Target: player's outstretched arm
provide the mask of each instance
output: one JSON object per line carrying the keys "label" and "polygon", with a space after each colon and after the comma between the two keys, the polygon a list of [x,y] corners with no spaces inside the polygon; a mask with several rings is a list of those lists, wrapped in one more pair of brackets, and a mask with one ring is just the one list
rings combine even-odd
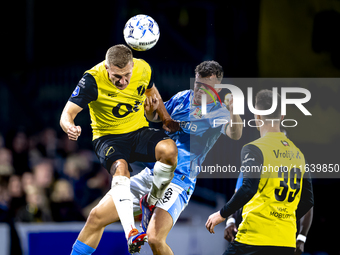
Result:
{"label": "player's outstretched arm", "polygon": [[146,90],[145,94],[147,98],[155,98],[155,96],[158,100],[158,106],[156,110],[158,116],[157,120],[158,119],[163,122],[163,128],[167,131],[171,132],[175,132],[180,130],[180,124],[172,119],[167,111],[165,107],[162,99],[155,85],[153,85],[150,89],[146,89]]}
{"label": "player's outstretched arm", "polygon": [[63,130],[68,136],[70,140],[72,140],[76,141],[80,135],[81,133],[81,127],[79,126],[75,126],[74,121],[75,118],[79,112],[84,109],[72,102],[68,101],[64,108],[64,109],[61,115],[60,121],[60,125]]}

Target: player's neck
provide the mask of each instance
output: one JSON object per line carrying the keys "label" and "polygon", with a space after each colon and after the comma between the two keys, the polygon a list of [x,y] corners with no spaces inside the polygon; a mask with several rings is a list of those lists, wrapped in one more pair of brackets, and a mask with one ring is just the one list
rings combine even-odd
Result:
{"label": "player's neck", "polygon": [[260,136],[262,137],[266,135],[267,133],[272,132],[281,132],[280,127],[279,125],[272,125],[272,123],[268,124],[264,124],[261,128],[260,126]]}
{"label": "player's neck", "polygon": [[[197,106],[201,105],[203,103],[197,103],[195,99],[194,98],[192,105]],[[215,102],[212,100],[208,102],[206,103],[208,104]]]}

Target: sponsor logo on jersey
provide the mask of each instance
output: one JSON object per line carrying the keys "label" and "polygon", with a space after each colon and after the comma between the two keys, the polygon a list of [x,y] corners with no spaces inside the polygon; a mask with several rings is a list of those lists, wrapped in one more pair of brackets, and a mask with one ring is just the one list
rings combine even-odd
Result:
{"label": "sponsor logo on jersey", "polygon": [[138,87],[137,90],[139,96],[142,96],[145,92],[146,90],[144,86],[142,85]]}
{"label": "sponsor logo on jersey", "polygon": [[255,161],[255,158],[248,158],[249,154],[248,152],[245,156],[243,162],[242,160],[242,164],[247,162],[250,161]]}
{"label": "sponsor logo on jersey", "polygon": [[285,151],[280,151],[279,149],[277,150],[273,150],[273,152],[276,158],[285,158],[291,160],[294,158],[299,159],[300,159],[299,152],[296,153],[292,151],[287,150]]}
{"label": "sponsor logo on jersey", "polygon": [[201,110],[198,106],[194,111],[193,116],[197,119],[201,119],[203,115],[202,114]]}
{"label": "sponsor logo on jersey", "polygon": [[174,111],[178,111],[182,109],[184,105],[183,104],[182,102],[181,104],[175,107]]}
{"label": "sponsor logo on jersey", "polygon": [[180,127],[183,129],[187,129],[193,132],[196,132],[197,130],[197,125],[192,123],[193,122],[187,121],[181,121],[180,123]]}
{"label": "sponsor logo on jersey", "polygon": [[281,213],[276,211],[271,211],[270,214],[270,216],[275,217],[281,219],[291,219],[289,218],[294,217],[294,214],[285,213]]}
{"label": "sponsor logo on jersey", "polygon": [[243,164],[249,161],[255,161],[255,158],[248,158],[244,160],[243,159],[242,164]]}
{"label": "sponsor logo on jersey", "polygon": [[108,93],[108,96],[111,97],[117,97],[118,94],[116,93]]}
{"label": "sponsor logo on jersey", "polygon": [[289,146],[289,143],[287,141],[283,140],[281,140],[281,143],[285,146]]}
{"label": "sponsor logo on jersey", "polygon": [[78,85],[73,92],[71,96],[74,97],[78,96],[79,94],[80,88]]}
{"label": "sponsor logo on jersey", "polygon": [[81,88],[85,88],[85,78],[81,78],[80,82],[79,80],[78,86],[83,87]]}

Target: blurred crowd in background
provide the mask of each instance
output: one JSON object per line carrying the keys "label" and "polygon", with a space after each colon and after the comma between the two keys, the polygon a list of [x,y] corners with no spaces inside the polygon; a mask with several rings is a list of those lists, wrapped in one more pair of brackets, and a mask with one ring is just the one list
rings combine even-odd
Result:
{"label": "blurred crowd in background", "polygon": [[3,212],[16,222],[51,222],[74,221],[84,221],[92,208],[100,200],[110,187],[110,177],[104,168],[96,161],[97,159],[92,150],[80,149],[76,142],[70,141],[65,133],[59,137],[55,129],[47,128],[39,133],[31,135],[20,129],[12,130],[6,135],[0,135],[0,206]]}

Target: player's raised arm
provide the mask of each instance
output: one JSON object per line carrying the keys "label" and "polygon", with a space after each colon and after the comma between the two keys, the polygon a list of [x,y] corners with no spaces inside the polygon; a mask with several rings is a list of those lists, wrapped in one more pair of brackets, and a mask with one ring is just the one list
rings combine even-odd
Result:
{"label": "player's raised arm", "polygon": [[70,140],[72,140],[76,141],[80,135],[81,133],[81,127],[79,126],[75,126],[74,121],[74,120],[77,115],[83,108],[70,101],[68,101],[64,108],[64,109],[61,115],[60,121],[60,125],[63,130],[68,136]]}
{"label": "player's raised arm", "polygon": [[234,124],[230,124],[227,126],[226,133],[231,139],[235,140],[239,140],[241,137],[242,136],[243,124],[241,117],[238,115],[233,114],[233,99],[232,94],[228,104],[230,115],[230,119],[232,123],[236,123]]}
{"label": "player's raised arm", "polygon": [[163,127],[166,131],[173,132],[180,130],[180,126],[178,122],[174,121],[170,116],[165,107],[162,99],[156,87],[153,85],[150,89],[146,89],[145,94],[148,100],[147,103],[150,104],[150,97],[153,103],[154,102],[158,101],[157,109],[155,114],[158,114],[152,116],[151,112],[147,113],[146,114],[146,115],[149,120],[149,117],[154,120],[150,120],[152,121],[162,121],[163,125]]}
{"label": "player's raised arm", "polygon": [[157,110],[159,104],[159,100],[155,93],[153,96],[147,97],[146,98],[144,104],[145,115],[148,120],[152,122],[159,122],[161,121],[158,115],[156,110]]}

